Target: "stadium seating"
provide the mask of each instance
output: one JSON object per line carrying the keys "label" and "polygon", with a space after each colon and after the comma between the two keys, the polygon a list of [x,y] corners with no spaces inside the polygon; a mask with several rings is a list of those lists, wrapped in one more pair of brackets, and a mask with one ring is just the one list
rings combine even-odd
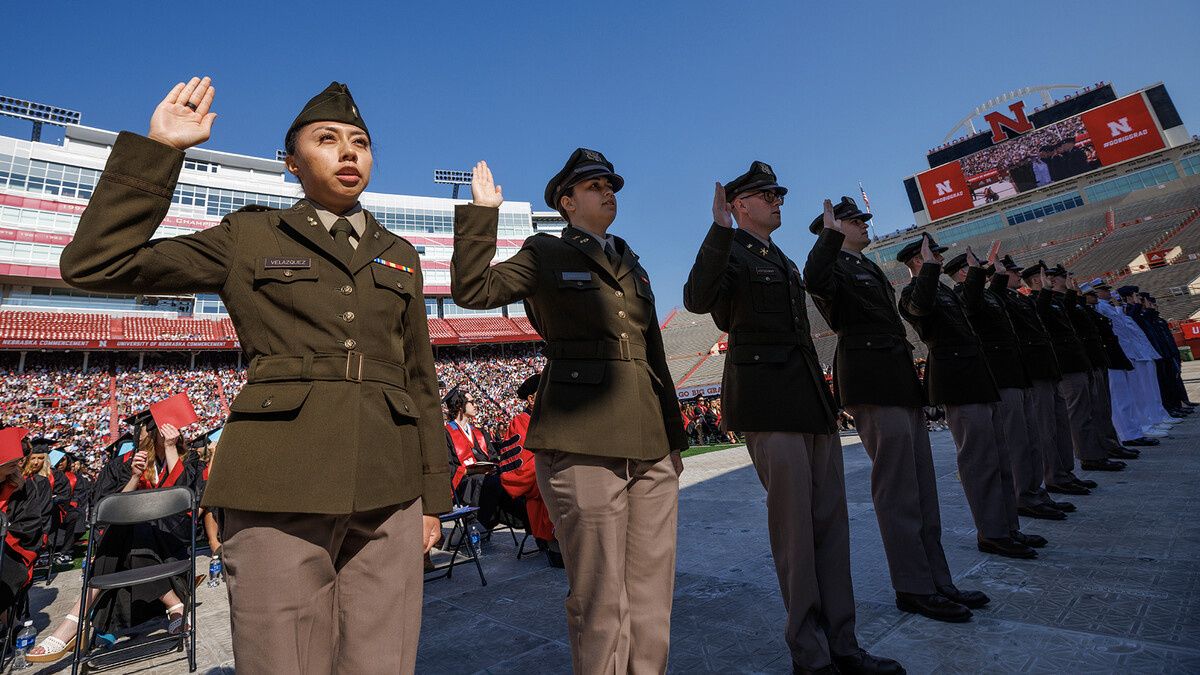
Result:
{"label": "stadium seating", "polygon": [[111,333],[109,317],[105,314],[62,313],[48,312],[2,311],[0,315],[0,337],[12,339],[73,340],[99,340],[108,339]]}
{"label": "stadium seating", "polygon": [[1187,217],[1187,213],[1129,223],[1117,229],[1102,239],[1100,243],[1091,249],[1069,266],[1070,270],[1083,278],[1088,278],[1122,270],[1136,257],[1150,248],[1151,244],[1179,225]]}
{"label": "stadium seating", "polygon": [[704,357],[697,355],[668,356],[667,363],[672,379],[676,387],[684,387],[683,379],[691,373]]}
{"label": "stadium seating", "polygon": [[445,323],[460,337],[469,339],[476,338],[520,336],[525,333],[506,317],[500,316],[491,316],[489,317],[457,317],[444,319]]}
{"label": "stadium seating", "polygon": [[721,382],[726,356],[724,353],[710,355],[702,361],[699,366],[681,385],[683,387],[704,385]]}
{"label": "stadium seating", "polygon": [[458,336],[443,319],[428,318],[428,328],[430,337],[434,339],[455,338]]}
{"label": "stadium seating", "polygon": [[509,319],[525,334],[537,338],[541,338],[533,327],[529,319],[524,316],[514,316]]}
{"label": "stadium seating", "polygon": [[667,356],[689,356],[700,355],[708,353],[723,334],[710,319],[703,323],[666,328],[663,332],[665,342],[669,339],[673,349]]}
{"label": "stadium seating", "polygon": [[173,319],[138,317],[125,317],[124,322],[124,338],[132,340],[172,340],[191,339],[212,341],[223,340],[224,331],[219,323],[205,319]]}

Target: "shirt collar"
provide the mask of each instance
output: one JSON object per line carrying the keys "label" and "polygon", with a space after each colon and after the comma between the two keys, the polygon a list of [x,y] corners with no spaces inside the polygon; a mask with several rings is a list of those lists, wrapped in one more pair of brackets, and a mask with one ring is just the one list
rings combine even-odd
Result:
{"label": "shirt collar", "polygon": [[360,240],[365,231],[366,225],[365,212],[362,207],[361,203],[357,203],[349,212],[340,216],[327,209],[310,198],[306,198],[313,207],[317,214],[320,221],[327,231],[330,231],[335,222],[342,217],[346,218],[354,229],[357,236]]}

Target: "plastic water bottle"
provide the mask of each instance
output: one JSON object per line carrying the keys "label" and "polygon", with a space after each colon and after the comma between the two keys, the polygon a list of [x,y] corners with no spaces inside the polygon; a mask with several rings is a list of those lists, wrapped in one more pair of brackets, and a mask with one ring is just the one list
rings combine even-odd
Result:
{"label": "plastic water bottle", "polygon": [[15,649],[13,662],[11,668],[13,670],[19,670],[31,667],[33,664],[26,660],[26,655],[32,648],[35,640],[36,634],[32,621],[25,621],[22,630],[18,633],[15,644]]}
{"label": "plastic water bottle", "polygon": [[482,557],[481,540],[479,529],[479,525],[475,524],[472,524],[469,530],[469,535],[471,547],[474,551],[475,556],[480,558]]}
{"label": "plastic water bottle", "polygon": [[209,571],[209,578],[207,583],[208,587],[214,588],[220,585],[220,576],[222,575],[223,565],[220,558],[215,556],[210,560]]}

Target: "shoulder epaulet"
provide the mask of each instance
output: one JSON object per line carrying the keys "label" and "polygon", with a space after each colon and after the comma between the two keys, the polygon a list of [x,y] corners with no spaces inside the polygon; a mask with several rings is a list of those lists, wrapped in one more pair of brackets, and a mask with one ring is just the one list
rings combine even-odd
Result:
{"label": "shoulder epaulet", "polygon": [[274,210],[269,207],[257,204],[248,204],[235,211],[239,213],[242,212],[264,212]]}

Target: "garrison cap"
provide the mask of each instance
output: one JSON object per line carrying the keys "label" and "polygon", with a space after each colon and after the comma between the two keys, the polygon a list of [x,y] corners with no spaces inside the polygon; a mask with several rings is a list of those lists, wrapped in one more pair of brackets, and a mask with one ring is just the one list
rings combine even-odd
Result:
{"label": "garrison cap", "polygon": [[326,89],[309,101],[290,126],[284,138],[308,124],[320,121],[330,121],[351,124],[361,129],[371,136],[346,85],[333,81]]}
{"label": "garrison cap", "polygon": [[[836,220],[848,220],[859,219],[865,222],[872,218],[872,214],[860,210],[853,198],[842,196],[840,202],[833,205],[833,215]],[[814,234],[818,234],[824,226],[824,213],[823,212],[810,223],[809,230]]]}
{"label": "garrison cap", "polygon": [[932,252],[937,253],[946,251],[949,248],[938,245],[931,235],[926,233],[920,238],[909,243],[900,249],[895,259],[898,262],[905,264],[912,258],[920,253],[922,245],[924,239],[928,238]]}
{"label": "garrison cap", "polygon": [[1010,255],[1006,255],[1000,260],[1003,264],[1007,271],[1014,271],[1019,273],[1023,268],[1019,265],[1017,265]]}
{"label": "garrison cap", "polygon": [[571,155],[562,169],[548,182],[544,195],[545,202],[550,209],[558,210],[558,204],[561,197],[567,190],[586,179],[602,176],[608,177],[614,193],[620,191],[624,184],[623,178],[615,173],[613,164],[606,159],[600,152],[578,147]]}
{"label": "garrison cap", "polygon": [[1127,285],[1117,288],[1117,294],[1123,298],[1139,292],[1139,286]]}
{"label": "garrison cap", "polygon": [[517,388],[516,393],[517,397],[523,400],[532,395],[536,394],[540,381],[540,373],[535,373],[529,377]]}
{"label": "garrison cap", "polygon": [[754,161],[748,171],[729,182],[724,187],[727,202],[731,203],[741,193],[753,191],[776,190],[781,196],[786,195],[787,189],[779,185],[776,176],[769,164],[759,161]]}
{"label": "garrison cap", "polygon": [[955,256],[943,264],[943,271],[947,276],[951,276],[960,270],[968,266],[967,258],[967,254],[964,252]]}

